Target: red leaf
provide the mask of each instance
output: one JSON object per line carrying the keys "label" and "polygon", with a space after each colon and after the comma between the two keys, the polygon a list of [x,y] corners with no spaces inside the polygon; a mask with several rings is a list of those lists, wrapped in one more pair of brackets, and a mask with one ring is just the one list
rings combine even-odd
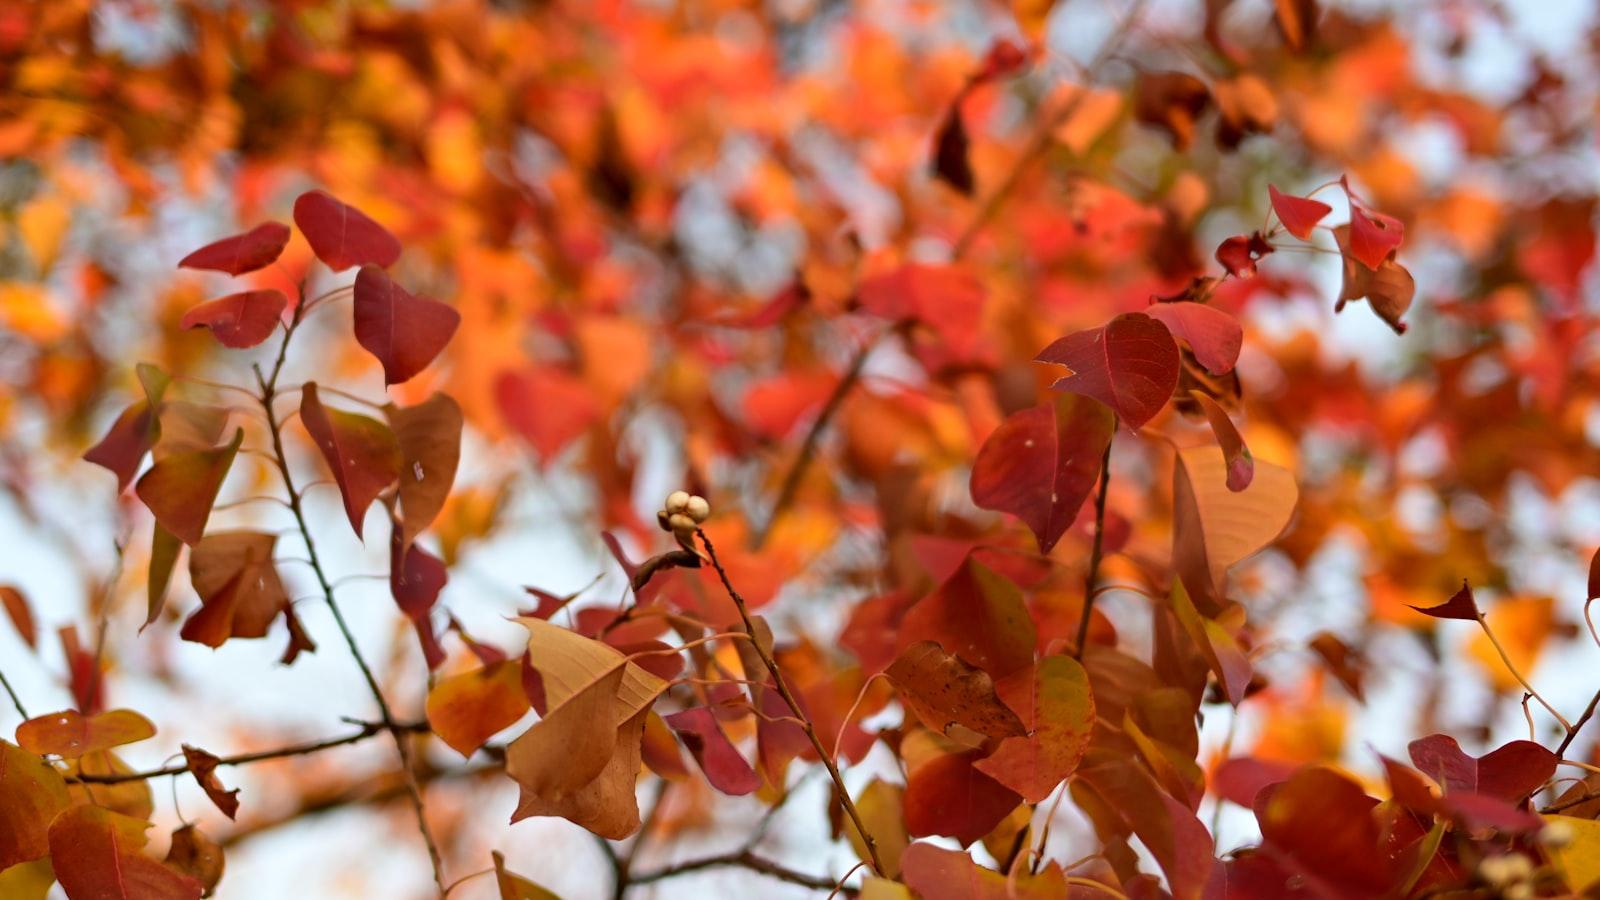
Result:
{"label": "red leaf", "polygon": [[1467,581],[1463,580],[1462,588],[1443,604],[1431,607],[1410,606],[1416,611],[1435,618],[1473,621],[1480,618],[1481,614],[1476,605],[1473,594]]}
{"label": "red leaf", "polygon": [[971,272],[961,266],[909,263],[890,271],[863,279],[858,294],[862,307],[873,314],[892,320],[916,320],[929,326],[954,348],[967,348],[976,337],[986,296],[983,286]]}
{"label": "red leaf", "polygon": [[179,267],[219,271],[236,276],[263,268],[278,259],[290,238],[290,227],[277,222],[266,222],[244,233],[216,241],[189,254],[178,263]]}
{"label": "red leaf", "polygon": [[415,543],[403,547],[400,530],[395,528],[391,537],[391,568],[390,579],[391,593],[400,609],[412,622],[430,670],[438,667],[447,656],[439,643],[431,621],[431,612],[448,578],[448,573],[442,561]]}
{"label": "red leaf", "polygon": [[386,386],[406,382],[426,368],[448,343],[460,324],[460,314],[453,308],[436,300],[414,296],[390,279],[386,272],[374,265],[364,265],[358,274],[354,286],[354,324],[357,341],[383,364]]}
{"label": "red leaf", "polygon": [[1136,758],[1103,747],[1089,750],[1071,783],[1073,799],[1084,799],[1099,828],[1137,835],[1167,876],[1175,900],[1199,900],[1214,863],[1211,836],[1187,806],[1165,793]]}
{"label": "red leaf", "polygon": [[498,407],[507,421],[534,449],[542,462],[548,463],[599,419],[600,415],[593,392],[580,380],[554,367],[542,367],[519,371],[505,371],[495,380],[494,393]]}
{"label": "red leaf", "polygon": [[909,773],[903,801],[906,828],[912,836],[940,835],[954,838],[965,847],[991,831],[1023,801],[1019,795],[974,767],[975,754],[951,753],[939,756],[920,765]]}
{"label": "red leaf", "polygon": [[969,159],[969,139],[962,119],[959,98],[949,109],[936,135],[931,167],[935,176],[962,194],[971,197],[975,189],[975,178]]}
{"label": "red leaf", "polygon": [[109,900],[198,900],[203,889],[199,881],[172,869],[140,852],[146,841],[144,833],[150,824],[90,803],[67,809],[56,817],[49,830],[49,847],[57,879],[69,898],[105,898]]}
{"label": "red leaf", "polygon": [[360,211],[338,200],[324,191],[314,190],[303,194],[296,200],[293,213],[295,223],[306,237],[317,257],[336,272],[360,265],[390,266],[397,260],[402,250],[398,240],[383,227]]}
{"label": "red leaf", "polygon": [[1219,264],[1223,265],[1229,274],[1241,278],[1248,278],[1256,275],[1256,262],[1261,258],[1274,252],[1274,247],[1257,232],[1249,235],[1240,235],[1228,238],[1219,245],[1215,253],[1215,257]]}
{"label": "red leaf", "polygon": [[1261,793],[1255,809],[1265,843],[1306,877],[1324,880],[1341,889],[1341,896],[1381,896],[1386,894],[1393,876],[1380,849],[1380,824],[1371,811],[1377,804],[1357,783],[1334,771],[1317,765],[1299,770],[1285,782]]}
{"label": "red leaf", "polygon": [[1600,597],[1600,549],[1597,549],[1591,559],[1587,584],[1587,598],[1592,599]]}
{"label": "red leaf", "polygon": [[977,762],[976,768],[1022,796],[1029,803],[1041,803],[1061,782],[1073,773],[1087,748],[1095,720],[1095,709],[1087,674],[1077,660],[1059,655],[1043,658],[1032,669],[1021,669],[997,683],[999,695],[1021,718],[1028,732],[1026,736],[1005,738],[990,756]]}
{"label": "red leaf", "polygon": [[1253,457],[1225,410],[1211,397],[1197,390],[1191,390],[1190,395],[1201,408],[1206,416],[1224,456],[1227,472],[1226,486],[1230,491],[1238,492],[1247,489],[1254,477],[1254,462]]}
{"label": "red leaf", "polygon": [[1296,767],[1286,763],[1252,757],[1235,757],[1222,761],[1211,774],[1211,790],[1216,795],[1246,808],[1253,808],[1258,794],[1268,786],[1286,781],[1294,772]]}
{"label": "red leaf", "polygon": [[186,329],[201,327],[208,328],[219,342],[230,348],[246,348],[258,345],[267,339],[279,325],[281,315],[287,304],[287,298],[280,291],[268,289],[239,292],[204,302],[188,310],[181,319],[180,326]]}
{"label": "red leaf", "polygon": [[696,707],[664,717],[666,722],[678,736],[698,763],[712,786],[723,793],[736,796],[752,793],[760,787],[761,781],[750,765],[739,753],[717,723],[715,714],[709,707]]}
{"label": "red leaf", "polygon": [[365,512],[378,495],[400,478],[401,452],[395,436],[388,426],[372,418],[327,408],[322,405],[315,382],[307,382],[302,389],[300,418],[330,468],[339,489],[347,516],[358,538],[362,536]]}
{"label": "red leaf", "polygon": [[226,790],[215,774],[215,770],[222,760],[208,752],[184,743],[181,748],[189,769],[202,789],[221,812],[231,820],[235,819],[239,804],[238,797],[239,789]]}
{"label": "red leaf", "polygon": [[117,475],[119,491],[125,490],[132,481],[144,457],[159,439],[161,432],[159,416],[165,391],[170,382],[168,376],[153,364],[141,363],[135,368],[147,398],[129,406],[118,418],[99,443],[86,452],[83,457],[87,461],[103,467]]}
{"label": "red leaf", "polygon": [[1187,342],[1196,358],[1205,369],[1215,375],[1225,375],[1232,371],[1237,361],[1242,344],[1242,327],[1236,317],[1215,307],[1190,301],[1154,303],[1144,310],[1145,314],[1165,325],[1174,336]]}
{"label": "red leaf", "polygon": [[30,648],[37,649],[37,626],[29,604],[24,594],[16,587],[4,584],[0,589],[0,605],[3,605],[8,616],[19,635]]}
{"label": "red leaf", "polygon": [[955,574],[906,612],[901,622],[897,647],[901,650],[919,641],[932,640],[970,664],[985,670],[997,680],[1016,670],[1032,666],[1037,632],[1016,585],[968,556]]}
{"label": "red leaf", "polygon": [[1115,896],[1109,887],[1092,893],[1075,887],[1070,889],[1058,865],[1052,861],[1036,874],[1028,874],[1029,865],[1020,863],[1010,876],[977,865],[967,853],[938,847],[925,841],[908,845],[900,857],[902,880],[924,900],[1079,900],[1093,896]]}
{"label": "red leaf", "polygon": [[975,504],[982,508],[1009,513],[1021,519],[1034,533],[1041,553],[1049,553],[1077,516],[1085,500],[1094,489],[1104,454],[1114,431],[1114,419],[1102,405],[1068,394],[1010,416],[987,438],[974,463],[968,486]]}
{"label": "red leaf", "polygon": [[175,453],[159,460],[139,479],[135,491],[160,524],[185,543],[192,546],[200,541],[214,503],[243,439],[243,429],[237,429],[233,438],[226,446]]}
{"label": "red leaf", "polygon": [[1119,314],[1106,325],[1060,338],[1038,354],[1035,360],[1066,366],[1072,373],[1054,382],[1054,388],[1094,398],[1110,407],[1131,428],[1136,429],[1151,419],[1169,400],[1177,384],[1180,365],[1177,345],[1167,327],[1142,313]]}
{"label": "red leaf", "polygon": [[1325,203],[1312,199],[1282,193],[1274,186],[1269,183],[1269,193],[1273,209],[1286,230],[1300,240],[1310,240],[1312,231],[1316,224],[1330,212],[1332,207]]}
{"label": "red leaf", "polygon": [[1404,225],[1398,219],[1379,212],[1364,209],[1352,200],[1350,211],[1351,217],[1349,227],[1349,253],[1371,270],[1376,270],[1401,244],[1404,233]]}
{"label": "red leaf", "polygon": [[1481,757],[1474,758],[1463,752],[1454,738],[1440,733],[1412,741],[1408,747],[1413,764],[1422,772],[1432,777],[1450,791],[1468,791],[1515,803],[1525,800],[1555,772],[1558,757],[1546,748],[1529,741],[1512,741]]}

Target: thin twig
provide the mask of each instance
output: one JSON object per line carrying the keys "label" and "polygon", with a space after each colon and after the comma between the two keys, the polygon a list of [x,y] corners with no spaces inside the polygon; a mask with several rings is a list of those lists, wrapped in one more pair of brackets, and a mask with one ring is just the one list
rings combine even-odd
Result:
{"label": "thin twig", "polygon": [[777,523],[794,499],[806,472],[814,459],[824,433],[851,390],[859,381],[868,358],[889,331],[882,331],[861,346],[852,358],[843,375],[810,425],[795,459],[786,473],[775,501],[763,526],[752,535],[751,550],[760,550]]}
{"label": "thin twig", "polygon": [[12,703],[21,717],[25,721],[31,718],[27,712],[22,702],[10,683],[5,677],[3,672],[0,672],[0,685],[9,696]]}
{"label": "thin twig", "polygon": [[1580,717],[1572,724],[1555,752],[1558,757],[1563,755],[1584,725],[1593,717],[1600,703],[1600,690],[1597,691]]}
{"label": "thin twig", "polygon": [[[845,785],[833,758],[818,736],[814,724],[795,698],[774,658],[760,640],[752,640],[751,645],[773,678],[774,685],[780,696],[799,717],[799,723],[827,770],[839,795],[843,807],[867,847],[874,872],[884,873],[875,840],[866,827]],[[744,599],[735,588],[721,563],[709,538],[703,529],[697,527],[696,532],[725,590],[737,608],[746,631],[753,636],[757,633]],[[824,884],[824,889],[833,886],[830,880]]]}
{"label": "thin twig", "polygon": [[295,332],[303,320],[306,305],[300,305],[286,329],[269,377],[263,375],[258,365],[255,370],[260,392],[258,399],[265,413],[273,447],[273,460],[284,482],[290,509],[307,550],[307,555],[320,589],[340,631],[376,702],[382,723],[394,739],[401,762],[408,794],[429,856],[435,882],[442,898],[446,887],[441,856],[436,842],[427,823],[421,790],[416,778],[409,733],[399,728],[377,679],[361,652],[353,634],[336,601],[333,587],[319,558],[303,508],[302,497],[295,484],[283,443],[281,423],[274,409],[278,381],[286,361],[288,348]]}
{"label": "thin twig", "polygon": [[1516,667],[1486,621],[1485,614],[1479,613],[1476,618],[1481,628],[1498,654],[1502,662],[1510,673],[1536,701],[1550,713],[1570,735],[1574,732],[1574,726],[1540,694],[1532,686]]}
{"label": "thin twig", "polygon": [[[216,764],[220,766],[235,766],[270,760],[309,755],[329,749],[356,743],[389,730],[389,726],[379,722],[366,723],[358,732],[340,737],[220,758]],[[101,784],[118,784],[181,774],[190,771],[189,763],[185,762],[147,771],[99,774],[82,774],[66,778],[70,782]],[[425,722],[413,723],[396,723],[393,727],[408,732],[426,732],[430,726]]]}
{"label": "thin twig", "polygon": [[[1054,114],[1040,121],[1021,154],[1000,184],[986,199],[974,217],[952,245],[952,259],[960,259],[970,250],[977,237],[1016,191],[1028,169],[1052,147],[1054,132],[1074,116],[1091,94],[1091,87],[1086,83]],[[1114,32],[1110,34],[1085,69],[1092,72],[1108,60],[1139,19],[1146,0],[1137,0]]]}
{"label": "thin twig", "polygon": [[1101,464],[1101,470],[1095,504],[1095,522],[1091,554],[1085,580],[1085,596],[1082,615],[1077,632],[1074,659],[1081,659],[1085,650],[1096,594],[1095,588],[1103,553],[1103,538],[1106,503],[1110,477],[1112,440],[1108,438]]}
{"label": "thin twig", "polygon": [[659,870],[639,875],[632,879],[633,884],[644,884],[667,879],[692,872],[721,867],[740,867],[763,874],[778,880],[819,890],[830,890],[836,885],[832,879],[816,877],[791,869],[746,850],[731,853],[675,864]]}

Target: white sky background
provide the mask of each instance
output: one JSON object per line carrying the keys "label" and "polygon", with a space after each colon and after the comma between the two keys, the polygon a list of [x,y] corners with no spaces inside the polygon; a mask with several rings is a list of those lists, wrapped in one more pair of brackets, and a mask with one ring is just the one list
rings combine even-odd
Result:
{"label": "white sky background", "polygon": [[[320,649],[287,668],[275,663],[284,643],[280,628],[264,641],[231,641],[217,651],[178,640],[174,629],[160,624],[139,636],[144,572],[134,571],[121,582],[131,594],[109,631],[118,668],[109,682],[111,705],[139,709],[162,726],[158,738],[126,749],[125,758],[137,768],[156,767],[184,741],[221,755],[348,732],[340,716],[372,717],[372,701],[320,598],[296,607]],[[612,575],[592,596],[614,599],[621,583],[582,515],[586,490],[557,473],[545,478],[526,476],[508,519],[518,524],[469,552],[441,599],[479,637],[512,648],[523,632],[502,618],[515,609],[523,583],[558,591],[577,589],[605,569]],[[359,809],[311,819],[232,848],[218,897],[227,900],[287,897],[408,897],[428,881],[426,859],[404,809],[383,817]],[[55,628],[73,622],[92,640],[92,624],[83,622],[83,569],[59,542],[28,525],[6,501],[0,501],[0,581],[22,587],[40,619],[41,651],[36,658],[7,627],[0,626],[0,665],[35,715],[70,706]],[[506,853],[514,869],[568,898],[609,897],[609,871],[588,835],[561,820],[532,820],[506,827],[516,791],[506,778],[470,794],[483,837]],[[1550,551],[1554,546],[1600,544],[1600,484],[1588,480],[1558,498],[1541,497],[1530,483],[1517,491],[1511,518],[1518,536],[1521,588],[1556,596],[1563,616],[1576,620],[1583,595],[1583,561]],[[1522,0],[1513,35],[1487,25],[1472,35],[1460,64],[1422,57],[1421,71],[1500,98],[1521,88],[1525,44],[1542,48],[1559,64],[1584,39],[1595,12],[1586,0]],[[382,581],[353,580],[340,585],[339,598],[369,660],[383,672],[396,663],[390,694],[402,717],[420,715],[419,658]],[[1278,627],[1289,648],[1271,666],[1303,665],[1295,641],[1363,614],[1359,546],[1332,546],[1315,562],[1305,595]],[[1415,643],[1396,640],[1386,677],[1351,721],[1351,765],[1370,770],[1373,749],[1403,758],[1418,698],[1407,688],[1406,670],[1427,665]],[[1338,286],[1334,265],[1322,264],[1319,296],[1291,299],[1262,328],[1313,326],[1331,335],[1332,353],[1358,357],[1377,374],[1396,363],[1400,344],[1382,323],[1359,308],[1335,318],[1326,299]],[[111,477],[86,463],[67,467],[40,497],[44,510],[73,534],[84,557],[104,566],[112,557]],[[767,853],[805,871],[838,875],[855,863],[849,850],[824,841],[823,786],[814,778],[773,827]],[[334,575],[386,572],[386,549],[380,540],[365,549],[353,538],[333,491],[315,488],[309,496],[313,530]],[[234,227],[216,205],[175,206],[163,212],[151,272]],[[1546,655],[1531,678],[1558,707],[1575,712],[1593,691],[1592,678],[1561,677],[1563,673],[1600,671],[1600,653],[1585,640]],[[1095,0],[1062,2],[1051,33],[1056,50],[1085,60],[1112,26]],[[809,892],[746,873],[725,870],[640,888],[638,896],[695,897],[711,889],[806,897]],[[715,831],[671,845],[677,859],[694,858],[737,845],[761,809],[753,798],[726,798]],[[1422,131],[1407,142],[1432,177],[1472,177],[1447,136]],[[325,754],[347,772],[394,765],[393,745],[377,739]],[[243,817],[272,805],[271,782],[247,767],[222,770],[224,783],[242,788]],[[227,825],[186,775],[175,784],[183,812],[213,834]],[[288,527],[286,513],[260,505],[216,514],[212,526]],[[460,481],[513,465],[512,448],[470,445]],[[673,461],[657,452],[637,505],[647,514],[672,485]],[[1221,851],[1254,837],[1248,812],[1228,809],[1217,841]],[[158,846],[176,823],[169,780],[154,781]],[[1192,1],[1160,0],[1148,8],[1152,20],[1197,22]],[[304,566],[280,567],[293,594],[308,596],[314,587]],[[1081,833],[1059,827],[1051,850],[1074,859]],[[1500,739],[1518,737],[1523,729],[1519,710],[1504,707]],[[1414,261],[1425,307],[1431,259],[1421,248]],[[180,574],[168,601],[187,611],[195,602]],[[477,879],[452,897],[477,898],[492,894],[492,879]],[[1403,512],[1421,528],[1438,512],[1419,502]],[[1451,698],[1466,713],[1489,698],[1464,690]],[[860,786],[884,762],[880,757],[846,775]],[[300,458],[301,482],[322,477],[320,461]],[[7,703],[0,706],[0,734],[9,734],[19,718]],[[1226,716],[1212,715],[1204,738],[1220,744]],[[249,352],[227,357],[235,380],[248,371]],[[1407,459],[1424,471],[1433,455],[1423,441]],[[437,788],[435,805],[454,805],[462,788]],[[717,235],[699,219],[680,223],[686,234]],[[304,556],[293,535],[279,541],[283,556]],[[148,520],[142,514],[132,540],[148,542]],[[489,863],[486,858],[450,871],[453,878]],[[1253,728],[1247,713],[1238,740],[1247,747]],[[439,763],[460,764],[451,750],[437,749]],[[285,383],[306,380],[293,363]],[[1274,581],[1286,589],[1297,586],[1284,572]],[[1237,7],[1269,7],[1259,0],[1238,0]],[[313,347],[301,343],[295,355],[304,361]],[[1219,238],[1231,233],[1228,223],[1215,223]],[[171,684],[148,675],[166,668]],[[652,853],[642,869],[665,861]],[[1267,554],[1268,572],[1283,569]],[[376,380],[363,393],[379,396]]]}

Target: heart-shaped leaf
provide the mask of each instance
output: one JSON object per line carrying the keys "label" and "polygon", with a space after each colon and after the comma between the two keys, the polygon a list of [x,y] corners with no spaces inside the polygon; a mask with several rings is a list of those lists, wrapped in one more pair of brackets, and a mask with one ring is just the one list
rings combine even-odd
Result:
{"label": "heart-shaped leaf", "polygon": [[1035,534],[1041,553],[1049,553],[1077,516],[1082,505],[1093,490],[1114,428],[1114,420],[1105,406],[1075,395],[1061,394],[1046,403],[1010,415],[986,440],[974,463],[968,486],[975,504],[982,508],[1009,513],[1021,519]]}
{"label": "heart-shaped leaf", "polygon": [[1269,195],[1273,209],[1282,224],[1292,235],[1301,240],[1309,241],[1313,230],[1317,223],[1331,211],[1332,207],[1325,203],[1312,199],[1282,193],[1274,186],[1269,183]]}
{"label": "heart-shaped leaf", "polygon": [[1225,375],[1232,371],[1237,361],[1243,340],[1242,327],[1236,317],[1215,307],[1190,301],[1153,304],[1145,310],[1146,314],[1164,324],[1174,336],[1188,343],[1198,362],[1214,375]]}
{"label": "heart-shaped leaf", "polygon": [[1095,709],[1087,673],[1077,661],[1067,656],[1056,655],[1043,658],[1032,668],[1018,670],[996,684],[1000,697],[1020,718],[1028,734],[1004,739],[992,755],[975,763],[976,768],[1022,796],[1027,803],[1039,803],[1075,770],[1087,747],[1095,721]]}
{"label": "heart-shaped leaf", "polygon": [[365,264],[358,274],[354,286],[354,328],[358,343],[383,364],[386,385],[404,383],[427,367],[449,342],[460,323],[460,314],[453,308],[439,301],[413,295],[397,284],[380,267]]}
{"label": "heart-shaped leaf", "polygon": [[401,451],[395,435],[387,425],[373,418],[327,408],[321,403],[316,384],[308,381],[302,389],[300,419],[328,464],[340,492],[348,519],[357,536],[361,538],[366,510],[379,495],[399,478],[401,469]]}
{"label": "heart-shaped leaf", "polygon": [[390,266],[399,258],[401,247],[397,239],[382,226],[357,209],[342,202],[322,190],[314,190],[303,194],[296,200],[293,213],[295,223],[306,237],[317,257],[335,272],[361,265]]}
{"label": "heart-shaped leaf", "polygon": [[1180,366],[1177,344],[1167,326],[1144,314],[1132,313],[1117,316],[1104,326],[1063,336],[1037,355],[1036,360],[1068,367],[1071,373],[1055,381],[1054,388],[1096,399],[1110,407],[1128,427],[1136,429],[1146,423],[1168,402],[1177,384]]}
{"label": "heart-shaped leaf", "polygon": [[231,638],[260,638],[265,636],[273,620],[289,608],[289,600],[274,563],[276,536],[270,533],[249,531],[231,531],[208,535],[192,548],[190,556],[190,579],[203,604],[186,620],[179,633],[183,639],[216,648]]}
{"label": "heart-shaped leaf", "polygon": [[433,522],[444,505],[454,481],[459,460],[463,419],[459,405],[447,395],[438,392],[424,402],[410,407],[386,406],[384,410],[400,449],[399,488],[400,512],[404,544],[408,545]]}

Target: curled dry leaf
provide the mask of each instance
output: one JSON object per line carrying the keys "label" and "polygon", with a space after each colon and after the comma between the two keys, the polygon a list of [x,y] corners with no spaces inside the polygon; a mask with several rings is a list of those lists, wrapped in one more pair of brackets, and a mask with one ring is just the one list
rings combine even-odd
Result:
{"label": "curled dry leaf", "polygon": [[243,429],[237,429],[231,441],[226,446],[178,452],[157,461],[138,481],[135,491],[160,524],[184,543],[192,546],[199,543],[221,487],[243,440]]}
{"label": "curled dry leaf", "polygon": [[224,873],[225,865],[224,851],[222,845],[200,831],[192,824],[187,824],[172,833],[168,853],[164,860],[166,866],[180,873],[190,876],[202,885],[204,897],[210,897]]}
{"label": "curled dry leaf", "polygon": [[960,109],[959,97],[950,107],[937,133],[931,165],[934,175],[960,193],[970,197],[975,191],[975,178],[969,158],[969,140]]}
{"label": "curled dry leaf", "polygon": [[1180,450],[1174,472],[1173,562],[1197,604],[1208,604],[1215,598],[1217,585],[1230,567],[1267,546],[1287,527],[1299,497],[1293,474],[1276,465],[1257,459],[1254,478],[1242,492],[1228,488],[1228,464],[1219,448],[1204,446]]}
{"label": "curled dry leaf", "polygon": [[1151,419],[1170,399],[1178,381],[1180,362],[1177,346],[1167,326],[1140,312],[1119,315],[1102,327],[1079,332],[1059,339],[1040,352],[1035,360],[1067,367],[1071,372],[1054,383],[1056,389],[1091,397],[1109,406],[1127,426],[1135,430]]}
{"label": "curled dry leaf", "polygon": [[497,850],[491,852],[500,900],[561,900],[558,896],[526,879],[507,870],[503,854]]}
{"label": "curled dry leaf", "polygon": [[277,260],[286,246],[291,234],[289,227],[281,223],[268,221],[241,234],[215,241],[185,256],[177,265],[182,268],[220,271],[235,276],[258,270]]}
{"label": "curled dry leaf", "polygon": [[336,273],[355,266],[373,265],[386,268],[398,260],[401,250],[398,240],[382,226],[359,210],[340,201],[324,191],[314,190],[301,195],[294,204],[293,218],[318,258]]}
{"label": "curled dry leaf", "polygon": [[328,465],[340,492],[346,514],[358,538],[362,536],[365,511],[378,496],[400,477],[402,457],[400,447],[390,427],[375,419],[325,407],[321,402],[316,384],[308,381],[302,389],[300,419]]}
{"label": "curled dry leaf", "polygon": [[1473,593],[1468,582],[1463,579],[1461,588],[1444,603],[1433,607],[1424,607],[1410,606],[1416,611],[1433,618],[1465,620],[1471,621],[1480,619],[1482,615],[1476,604]]}
{"label": "curled dry leaf", "polygon": [[1223,454],[1227,470],[1226,487],[1235,492],[1245,490],[1254,478],[1254,458],[1226,412],[1214,399],[1198,390],[1190,390],[1190,396],[1205,414]]}
{"label": "curled dry leaf", "polygon": [[238,797],[239,789],[226,789],[214,772],[222,760],[212,754],[184,743],[181,749],[189,769],[198,784],[219,810],[231,820],[235,819],[239,804]]}
{"label": "curled dry leaf", "polygon": [[146,718],[133,710],[117,709],[86,716],[76,710],[67,710],[32,718],[18,726],[16,736],[19,745],[32,753],[72,759],[118,746],[145,740],[156,735],[155,726]]}
{"label": "curled dry leaf", "polygon": [[413,295],[393,281],[383,269],[373,265],[362,266],[355,281],[353,310],[355,335],[359,344],[383,365],[386,386],[406,382],[426,368],[450,341],[460,323],[460,313],[450,306],[433,299]]}
{"label": "curled dry leaf", "polygon": [[1415,282],[1409,271],[1388,256],[1382,257],[1374,270],[1353,255],[1351,248],[1351,230],[1349,224],[1334,228],[1334,234],[1342,254],[1342,287],[1335,309],[1340,312],[1347,301],[1366,298],[1377,314],[1399,334],[1404,334],[1408,327],[1401,319],[1408,310],[1415,295]]}
{"label": "curled dry leaf", "polygon": [[273,620],[289,609],[289,599],[277,571],[274,558],[277,537],[269,532],[234,531],[209,535],[192,549],[190,557],[191,581],[203,604],[186,621],[179,632],[183,639],[216,648],[231,638],[260,638],[265,636]]}
{"label": "curled dry leaf", "polygon": [[905,648],[886,671],[908,708],[931,729],[943,733],[953,724],[958,724],[984,735],[996,738],[1021,736],[1026,733],[1024,723],[997,696],[993,679],[985,672],[967,664],[932,641],[920,641]]}
{"label": "curled dry leaf", "polygon": [[279,290],[263,289],[235,293],[201,303],[186,311],[180,322],[180,327],[187,329],[206,327],[223,346],[239,349],[257,346],[267,339],[280,324],[282,314],[287,305],[287,298]]}

